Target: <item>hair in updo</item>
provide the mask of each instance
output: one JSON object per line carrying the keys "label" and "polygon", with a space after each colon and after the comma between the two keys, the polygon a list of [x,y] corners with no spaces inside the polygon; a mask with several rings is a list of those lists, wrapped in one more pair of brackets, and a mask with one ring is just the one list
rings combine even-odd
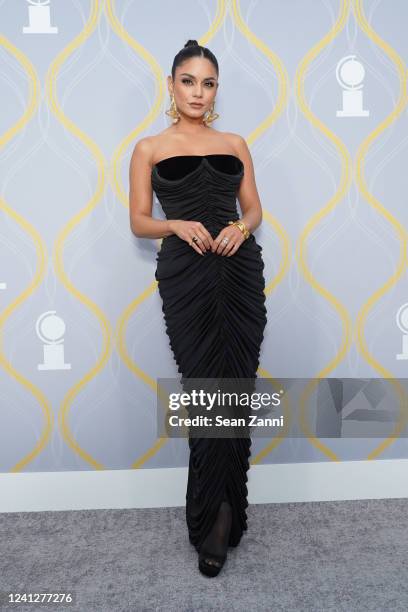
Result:
{"label": "hair in updo", "polygon": [[173,81],[175,78],[175,72],[177,67],[181,65],[184,61],[193,57],[204,57],[210,61],[211,61],[215,68],[218,76],[219,72],[219,69],[217,60],[213,53],[207,48],[199,45],[196,40],[188,40],[183,49],[180,50],[174,58],[171,72]]}

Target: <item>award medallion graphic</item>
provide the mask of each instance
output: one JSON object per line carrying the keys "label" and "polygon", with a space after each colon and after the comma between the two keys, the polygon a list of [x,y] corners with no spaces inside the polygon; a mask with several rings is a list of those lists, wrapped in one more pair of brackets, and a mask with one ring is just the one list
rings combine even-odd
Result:
{"label": "award medallion graphic", "polygon": [[62,318],[56,315],[56,311],[49,311],[44,313],[37,319],[36,326],[37,335],[44,343],[43,349],[44,357],[43,363],[37,365],[38,370],[66,370],[71,369],[71,364],[64,363],[64,350],[63,339],[65,332],[65,324]]}
{"label": "award medallion graphic", "polygon": [[363,92],[362,90],[365,73],[364,66],[357,60],[355,55],[350,55],[341,59],[338,63],[336,69],[336,77],[339,84],[343,89],[343,108],[336,113],[337,117],[369,117],[369,111],[363,109]]}
{"label": "award medallion graphic", "polygon": [[29,4],[28,8],[29,18],[29,25],[23,27],[23,33],[47,34],[58,33],[58,27],[51,26],[50,13],[50,0],[26,0]]}

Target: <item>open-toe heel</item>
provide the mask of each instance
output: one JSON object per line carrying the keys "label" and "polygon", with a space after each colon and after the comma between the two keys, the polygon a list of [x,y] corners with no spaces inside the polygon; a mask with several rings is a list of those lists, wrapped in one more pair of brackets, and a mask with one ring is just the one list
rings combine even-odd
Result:
{"label": "open-toe heel", "polygon": [[220,505],[219,511],[215,522],[209,534],[202,544],[199,551],[199,571],[207,576],[214,577],[218,575],[225,563],[227,556],[232,520],[231,506],[225,499]]}
{"label": "open-toe heel", "polygon": [[[213,577],[217,576],[221,570],[224,564],[228,554],[220,555],[216,555],[213,553],[207,553],[200,549],[199,558],[199,568],[202,573],[208,576]],[[211,559],[212,563],[208,563]]]}

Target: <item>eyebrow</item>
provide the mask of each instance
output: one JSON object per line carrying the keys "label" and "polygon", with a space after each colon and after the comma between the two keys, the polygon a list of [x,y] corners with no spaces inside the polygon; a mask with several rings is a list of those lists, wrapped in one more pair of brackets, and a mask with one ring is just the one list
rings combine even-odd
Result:
{"label": "eyebrow", "polygon": [[[188,74],[190,73],[181,73],[180,76],[188,76],[194,79],[195,79],[194,75]],[[204,79],[203,80],[203,81],[212,80],[217,80],[213,77],[208,77]]]}

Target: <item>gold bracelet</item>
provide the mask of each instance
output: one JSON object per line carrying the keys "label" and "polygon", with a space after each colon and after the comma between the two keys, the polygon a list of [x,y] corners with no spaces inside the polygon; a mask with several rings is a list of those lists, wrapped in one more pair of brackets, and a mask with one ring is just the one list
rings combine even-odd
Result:
{"label": "gold bracelet", "polygon": [[229,220],[228,225],[236,225],[240,230],[244,236],[245,239],[248,239],[250,235],[250,233],[244,222],[240,220],[235,220],[237,221],[230,221]]}

